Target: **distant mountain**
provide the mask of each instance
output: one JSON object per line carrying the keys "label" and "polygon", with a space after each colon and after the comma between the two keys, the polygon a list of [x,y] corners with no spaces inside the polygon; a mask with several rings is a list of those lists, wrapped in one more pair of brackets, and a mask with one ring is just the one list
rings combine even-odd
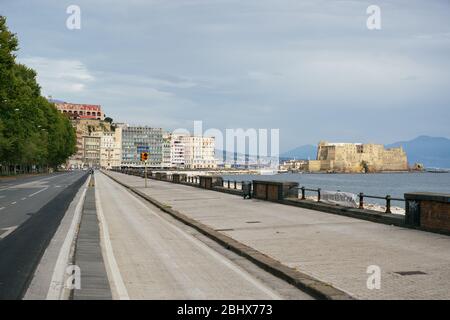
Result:
{"label": "distant mountain", "polygon": [[317,146],[309,145],[304,145],[302,146],[301,146],[281,154],[280,156],[281,158],[292,159],[308,159],[315,160],[317,155]]}
{"label": "distant mountain", "polygon": [[408,157],[408,161],[410,164],[421,163],[426,167],[431,168],[450,168],[450,139],[440,137],[420,136],[412,140],[397,142],[385,146],[389,148],[402,146],[406,152]]}

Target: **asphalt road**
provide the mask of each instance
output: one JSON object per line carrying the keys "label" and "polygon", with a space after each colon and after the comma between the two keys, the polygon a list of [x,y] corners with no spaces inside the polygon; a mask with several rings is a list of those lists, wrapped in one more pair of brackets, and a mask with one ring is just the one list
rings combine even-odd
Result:
{"label": "asphalt road", "polygon": [[33,275],[35,269],[50,240],[53,236],[71,201],[85,180],[86,172],[76,172],[58,173],[42,176],[22,178],[12,181],[0,182],[0,299],[21,299]]}
{"label": "asphalt road", "polygon": [[57,173],[49,175],[34,177],[29,177],[5,183],[0,183],[0,240],[7,236],[7,232],[16,228],[28,219],[35,213],[40,210],[43,206],[53,199],[62,191],[81,177],[86,172],[74,172],[65,173]]}
{"label": "asphalt road", "polygon": [[[174,220],[154,206],[132,194],[127,190],[101,173],[95,173],[97,209],[103,232],[102,239],[106,254],[105,264],[112,282],[113,298],[118,299],[285,299],[284,295],[261,276],[255,276],[260,270],[245,269],[223,254],[203,242],[190,229]],[[295,298],[310,299],[307,295],[297,290]]]}

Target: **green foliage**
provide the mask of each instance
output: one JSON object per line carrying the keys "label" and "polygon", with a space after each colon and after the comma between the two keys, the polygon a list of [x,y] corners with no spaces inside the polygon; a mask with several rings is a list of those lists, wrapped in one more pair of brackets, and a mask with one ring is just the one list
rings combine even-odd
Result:
{"label": "green foliage", "polygon": [[361,163],[362,171],[362,172],[367,173],[370,171],[370,170],[369,166],[367,162],[363,160]]}
{"label": "green foliage", "polygon": [[67,158],[75,152],[76,140],[75,131],[70,122],[66,117],[56,110],[55,106],[41,96],[40,88],[36,80],[36,71],[15,62],[15,54],[18,44],[16,36],[9,31],[6,25],[6,19],[0,15],[0,165],[5,166],[27,166],[36,165],[41,167],[46,166],[54,167],[65,162]]}

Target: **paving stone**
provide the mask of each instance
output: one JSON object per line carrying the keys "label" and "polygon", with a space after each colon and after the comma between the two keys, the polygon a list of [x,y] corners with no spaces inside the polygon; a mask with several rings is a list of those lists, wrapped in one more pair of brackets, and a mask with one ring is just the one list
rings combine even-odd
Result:
{"label": "paving stone", "polygon": [[[229,230],[221,232],[248,246],[252,247],[286,265],[319,279],[360,299],[450,299],[450,237],[422,231],[375,223],[313,210],[257,200],[244,200],[240,197],[229,194],[160,181],[150,180],[148,188],[144,188],[143,178],[110,172],[113,176],[164,204],[214,229]],[[381,289],[367,289],[367,268],[371,265],[378,265],[381,270]],[[426,274],[401,275],[396,272],[420,271]],[[261,221],[257,224],[249,224],[248,221]]]}

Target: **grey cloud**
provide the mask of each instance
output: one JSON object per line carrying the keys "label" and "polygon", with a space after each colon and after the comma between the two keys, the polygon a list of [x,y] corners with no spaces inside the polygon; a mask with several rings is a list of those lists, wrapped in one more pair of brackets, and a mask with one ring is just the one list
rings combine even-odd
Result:
{"label": "grey cloud", "polygon": [[[281,128],[282,150],[306,143],[315,143],[321,139],[390,142],[422,134],[450,136],[450,129],[443,114],[449,116],[450,56],[450,25],[448,1],[396,1],[376,0],[382,11],[382,30],[373,32],[366,29],[366,9],[373,1],[293,0],[215,0],[132,1],[76,0],[82,11],[82,30],[70,31],[65,28],[66,7],[74,1],[50,1],[2,0],[2,13],[8,17],[10,26],[19,35],[21,46],[19,58],[37,68],[44,92],[65,100],[100,103],[114,119],[170,127],[188,127],[191,120],[205,120],[205,125],[220,128],[232,127]],[[58,72],[64,65],[72,76]]]}

